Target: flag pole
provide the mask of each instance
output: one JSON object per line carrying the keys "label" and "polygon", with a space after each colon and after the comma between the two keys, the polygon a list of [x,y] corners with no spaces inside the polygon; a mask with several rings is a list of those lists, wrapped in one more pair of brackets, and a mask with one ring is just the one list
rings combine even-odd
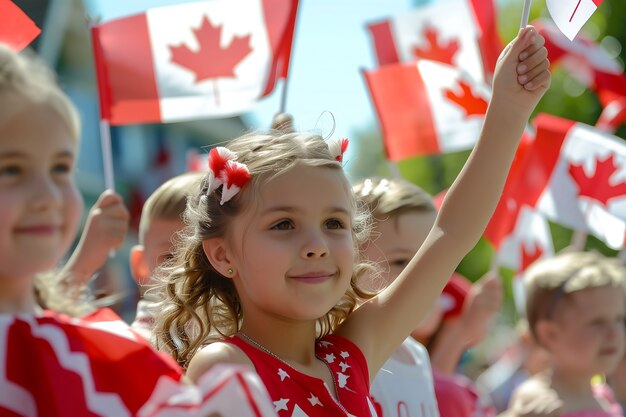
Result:
{"label": "flag pole", "polygon": [[522,15],[521,21],[520,28],[523,28],[527,26],[529,21],[530,9],[532,0],[525,0]]}
{"label": "flag pole", "polygon": [[[105,102],[103,98],[104,74],[104,69],[98,61],[97,56],[102,51],[97,37],[97,19],[89,19],[90,32],[94,57],[94,65],[96,74],[97,89],[100,112],[100,120],[99,125],[100,137],[103,165],[103,170],[105,189],[109,189],[115,191],[114,173],[110,129],[110,124],[108,119],[103,117]],[[115,258],[115,249],[109,250],[109,258]]]}
{"label": "flag pole", "polygon": [[114,175],[112,152],[110,130],[110,126],[108,120],[100,119],[100,137],[102,154],[105,189],[115,190]]}

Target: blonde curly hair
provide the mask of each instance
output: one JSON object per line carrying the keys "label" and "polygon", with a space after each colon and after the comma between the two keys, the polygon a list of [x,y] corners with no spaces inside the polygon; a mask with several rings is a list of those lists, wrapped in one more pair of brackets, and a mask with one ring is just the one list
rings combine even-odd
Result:
{"label": "blonde curly hair", "polygon": [[[173,260],[160,268],[158,275],[162,300],[155,326],[156,343],[158,348],[169,352],[181,366],[186,367],[193,356],[200,348],[212,342],[234,335],[240,328],[243,316],[240,300],[232,281],[224,277],[212,267],[203,250],[202,242],[207,239],[226,235],[227,228],[244,208],[253,203],[262,184],[286,172],[298,164],[340,170],[341,166],[330,153],[328,145],[321,136],[274,130],[267,133],[249,133],[230,142],[226,147],[237,154],[237,161],[246,164],[252,177],[251,181],[234,197],[225,204],[220,204],[221,188],[207,196],[208,174],[203,179],[196,193],[188,198],[184,217],[186,225],[178,239]],[[350,288],[337,304],[324,316],[318,320],[318,338],[331,332],[351,313],[360,300],[369,298],[373,295],[361,289],[357,284],[359,277],[375,268],[373,264],[357,261],[353,271]],[[353,202],[353,216],[352,229],[356,252],[361,243],[368,239],[370,227],[369,213],[365,206],[359,206],[351,194],[348,180],[344,179],[346,190]]]}

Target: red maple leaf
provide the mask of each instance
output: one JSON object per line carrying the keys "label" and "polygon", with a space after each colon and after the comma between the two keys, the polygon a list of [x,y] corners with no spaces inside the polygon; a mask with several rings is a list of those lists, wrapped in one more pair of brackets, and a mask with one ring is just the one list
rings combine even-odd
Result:
{"label": "red maple leaf", "polygon": [[250,46],[250,34],[242,37],[234,36],[230,44],[223,49],[220,44],[222,26],[213,26],[206,15],[200,27],[192,30],[199,44],[198,51],[193,51],[185,44],[178,46],[169,46],[172,54],[171,61],[195,73],[195,82],[222,77],[235,77],[234,69],[252,50]]}
{"label": "red maple leaf", "polygon": [[445,45],[439,43],[439,35],[436,29],[430,26],[424,28],[423,34],[424,38],[428,41],[428,45],[421,47],[417,47],[413,48],[414,57],[418,58],[427,59],[454,65],[454,58],[459,49],[459,40],[454,40],[450,41]]}
{"label": "red maple leaf", "polygon": [[542,247],[540,243],[533,242],[532,246],[529,251],[524,243],[521,244],[521,263],[519,267],[518,274],[523,272],[531,265],[536,261],[542,257],[544,252]]}
{"label": "red maple leaf", "polygon": [[575,182],[579,190],[579,197],[586,197],[596,201],[606,207],[610,199],[626,195],[626,182],[611,184],[611,178],[618,168],[614,160],[615,155],[612,153],[603,160],[596,158],[596,163],[595,172],[589,176],[585,171],[583,164],[577,165],[569,163],[569,174]]}
{"label": "red maple leaf", "polygon": [[462,80],[458,82],[461,89],[461,94],[458,94],[450,89],[445,89],[444,91],[445,97],[459,106],[464,109],[467,118],[473,115],[483,115],[487,112],[488,103],[484,98],[474,94],[471,85]]}

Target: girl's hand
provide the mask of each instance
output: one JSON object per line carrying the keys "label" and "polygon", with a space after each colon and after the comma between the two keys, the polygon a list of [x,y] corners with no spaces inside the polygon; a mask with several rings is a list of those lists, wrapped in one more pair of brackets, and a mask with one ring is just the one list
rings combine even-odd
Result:
{"label": "girl's hand", "polygon": [[130,216],[121,196],[110,190],[106,190],[100,196],[89,212],[85,226],[78,245],[64,269],[76,280],[79,285],[84,284],[97,270],[103,266],[111,250],[121,247],[128,229]]}
{"label": "girl's hand", "polygon": [[535,107],[540,99],[550,86],[551,78],[547,56],[547,51],[544,45],[545,40],[531,25],[520,30],[519,35],[507,45],[499,57],[494,76],[492,101],[497,101],[499,105],[512,105],[514,111],[519,111],[528,116]]}

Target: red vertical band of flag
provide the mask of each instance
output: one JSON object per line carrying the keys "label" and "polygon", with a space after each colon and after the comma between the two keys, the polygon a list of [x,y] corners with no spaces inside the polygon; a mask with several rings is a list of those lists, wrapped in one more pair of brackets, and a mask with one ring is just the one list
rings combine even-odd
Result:
{"label": "red vertical band of flag", "polygon": [[370,72],[363,72],[369,88],[372,100],[380,121],[386,152],[389,160],[398,161],[418,155],[439,153],[439,147],[436,133],[432,121],[431,107],[426,94],[424,84],[416,65],[392,64]]}
{"label": "red vertical band of flag", "polygon": [[19,51],[27,46],[39,35],[41,31],[29,17],[17,6],[11,0],[0,0],[0,43],[6,43],[12,50]]}
{"label": "red vertical band of flag", "polygon": [[[92,28],[92,38],[100,97],[101,118],[115,124],[130,121],[135,123],[152,122],[160,119],[159,96],[153,70],[153,64],[147,20],[145,14],[138,14],[122,19],[108,22],[104,25]],[[145,68],[133,68],[128,62],[142,62]]]}
{"label": "red vertical band of flag", "polygon": [[382,22],[370,24],[367,26],[371,34],[374,44],[374,48],[379,66],[388,65],[386,64],[396,63],[400,61],[397,51],[397,47],[394,41],[390,26],[390,22],[388,20]]}
{"label": "red vertical band of flag", "polygon": [[493,1],[477,0],[472,0],[473,10],[479,27],[481,31],[481,35],[479,41],[484,66],[487,73],[493,73],[499,56],[503,48],[503,44],[499,36],[497,28],[496,10]]}
{"label": "red vertical band of flag", "polygon": [[[288,8],[278,8],[274,6],[272,0],[263,0],[264,10],[276,10],[272,13],[265,13],[264,17],[269,37],[271,42],[278,41],[279,45],[273,47],[275,54],[266,87],[263,95],[267,95],[274,89],[277,79],[282,78],[287,78],[288,74],[291,52],[297,17],[298,0],[292,0],[292,7]],[[279,30],[286,24],[286,29]]]}

